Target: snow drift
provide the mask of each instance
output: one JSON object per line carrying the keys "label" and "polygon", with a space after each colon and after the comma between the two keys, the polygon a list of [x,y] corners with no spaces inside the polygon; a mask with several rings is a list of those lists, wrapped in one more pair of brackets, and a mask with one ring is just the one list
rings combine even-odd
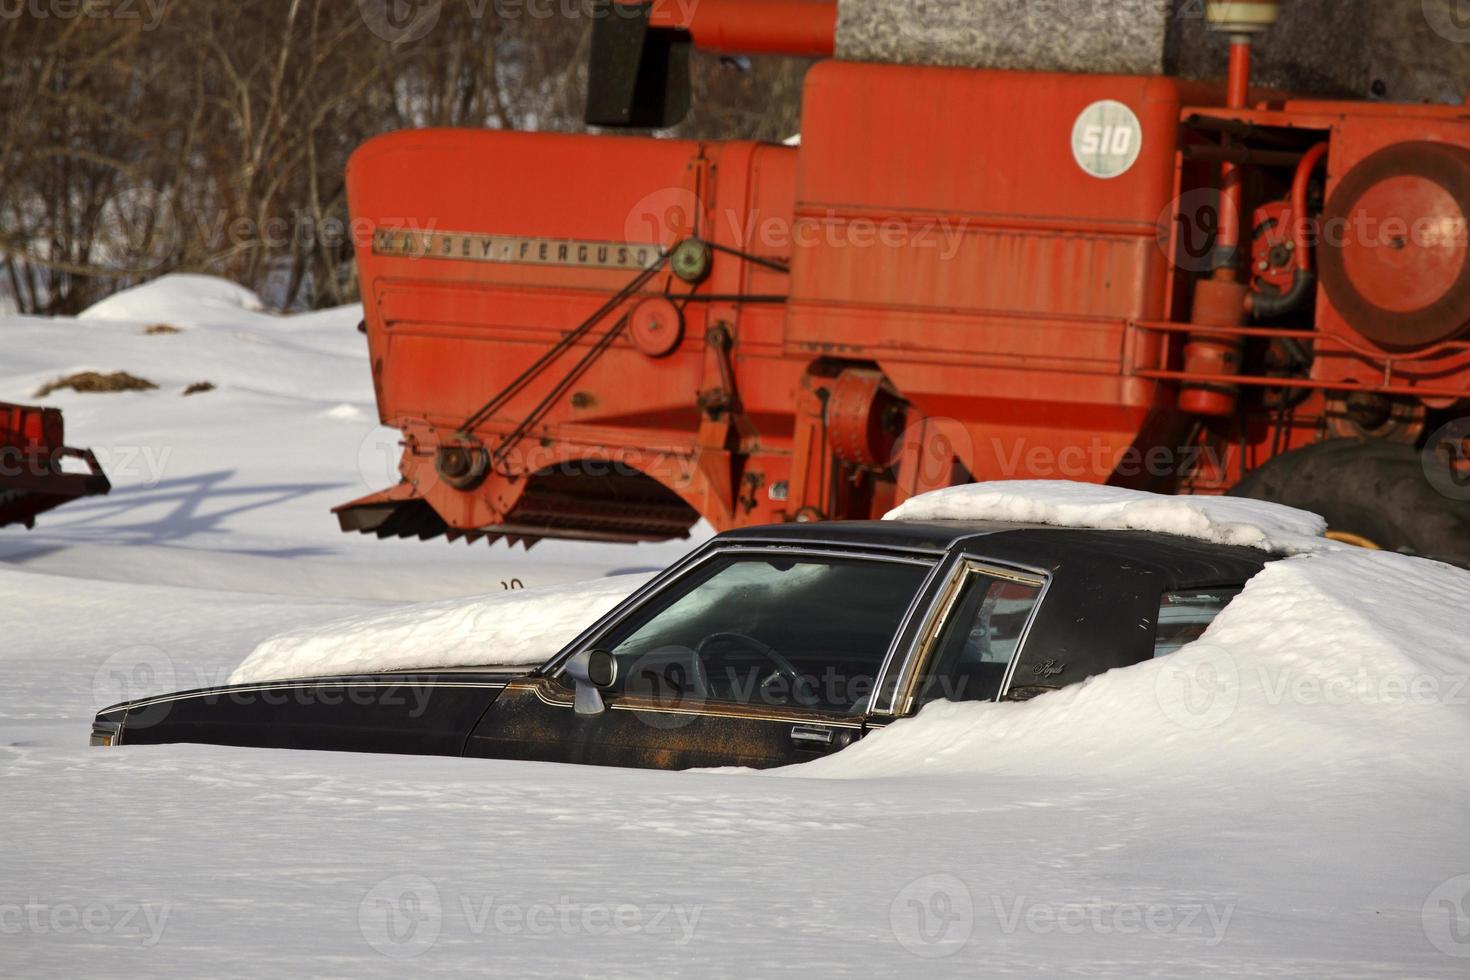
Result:
{"label": "snow drift", "polygon": [[1277,504],[1232,497],[1170,496],[1126,489],[1059,481],[999,481],[946,488],[911,498],[884,516],[888,520],[927,521],[962,520],[991,520],[1099,529],[1145,530],[1188,537],[1222,544],[1247,546],[1280,554],[1294,554],[1332,549],[1334,544],[1322,536],[1328,528],[1325,520],[1315,514]]}
{"label": "snow drift", "polygon": [[265,305],[254,292],[233,282],[215,276],[175,273],[119,292],[95,304],[79,314],[78,319],[85,321],[164,323],[176,326],[195,326],[207,324],[239,325],[264,316]]}
{"label": "snow drift", "polygon": [[371,615],[346,619],[318,628],[285,633],[262,642],[230,676],[230,684],[412,669],[518,665],[538,666],[649,579],[650,575],[620,575],[594,581],[407,606]]}
{"label": "snow drift", "polygon": [[1328,782],[1360,767],[1443,776],[1447,752],[1470,744],[1470,573],[1425,559],[1348,548],[1293,558],[1271,564],[1231,603],[1200,640],[1161,660],[1114,671],[1026,703],[964,704],[940,702],[829,759],[798,768],[799,774],[850,777],[1044,770],[1059,774],[1127,769],[1132,775],[1232,770],[1259,772],[1299,767]]}

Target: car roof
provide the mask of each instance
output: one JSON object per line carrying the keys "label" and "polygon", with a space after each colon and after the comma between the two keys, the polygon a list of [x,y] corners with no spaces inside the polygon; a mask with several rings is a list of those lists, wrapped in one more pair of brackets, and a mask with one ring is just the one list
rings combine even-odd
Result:
{"label": "car roof", "polygon": [[836,546],[926,553],[937,555],[960,552],[1049,573],[1070,565],[1073,570],[1124,571],[1152,575],[1179,587],[1238,584],[1249,580],[1277,557],[1258,549],[1220,544],[1173,535],[1133,530],[1099,530],[992,521],[838,521],[782,524],[740,529],[723,533],[715,540],[734,543],[770,542],[806,546]]}

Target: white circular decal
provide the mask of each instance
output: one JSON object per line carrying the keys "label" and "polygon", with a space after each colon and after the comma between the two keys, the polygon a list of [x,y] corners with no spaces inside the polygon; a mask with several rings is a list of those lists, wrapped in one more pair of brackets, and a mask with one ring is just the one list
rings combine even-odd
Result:
{"label": "white circular decal", "polygon": [[1106,179],[1118,177],[1132,168],[1140,155],[1143,135],[1140,121],[1131,108],[1121,102],[1104,100],[1092,104],[1082,112],[1075,123],[1072,135],[1072,146],[1075,159],[1083,170],[1095,177]]}

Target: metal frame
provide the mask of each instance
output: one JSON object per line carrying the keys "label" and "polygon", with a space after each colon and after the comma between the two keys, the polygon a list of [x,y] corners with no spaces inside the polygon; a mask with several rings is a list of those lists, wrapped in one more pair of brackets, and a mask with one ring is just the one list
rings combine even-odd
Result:
{"label": "metal frame", "polygon": [[975,573],[1036,586],[1040,589],[1018,639],[1016,647],[995,700],[1003,699],[1009,691],[1018,664],[1024,653],[1029,635],[1049,592],[1053,579],[1051,574],[1043,570],[994,560],[967,551],[956,556],[946,581],[933,595],[925,613],[924,623],[911,644],[909,653],[899,668],[885,713],[897,718],[912,713],[914,689],[923,667],[934,654],[936,643],[969,577]]}
{"label": "metal frame", "polygon": [[[1465,388],[1415,380],[1424,375],[1394,370],[1404,363],[1420,362],[1444,355],[1470,355],[1470,341],[1443,341],[1420,350],[1398,354],[1376,350],[1335,334],[1319,330],[1234,326],[1215,326],[1173,321],[1134,320],[1128,325],[1139,331],[1161,336],[1167,344],[1171,335],[1186,334],[1225,338],[1269,338],[1311,341],[1328,353],[1347,354],[1367,360],[1382,371],[1381,382],[1332,381],[1315,378],[1280,378],[1242,373],[1235,375],[1209,374],[1135,366],[1131,372],[1133,376],[1156,380],[1332,391],[1359,391],[1424,398],[1465,397]],[[1408,378],[1408,383],[1396,382],[1395,378]]]}
{"label": "metal frame", "polygon": [[885,678],[911,625],[914,614],[930,591],[937,576],[946,565],[943,551],[895,548],[891,552],[860,546],[845,548],[776,541],[755,542],[718,540],[680,561],[636,591],[549,661],[538,673],[550,679],[561,675],[568,660],[578,653],[591,649],[606,635],[619,627],[651,597],[668,589],[714,558],[732,554],[748,555],[775,554],[875,561],[931,567],[915,592],[896,630],[875,677],[873,690],[866,703],[853,706],[853,718],[871,714],[875,709],[875,700],[886,685]]}

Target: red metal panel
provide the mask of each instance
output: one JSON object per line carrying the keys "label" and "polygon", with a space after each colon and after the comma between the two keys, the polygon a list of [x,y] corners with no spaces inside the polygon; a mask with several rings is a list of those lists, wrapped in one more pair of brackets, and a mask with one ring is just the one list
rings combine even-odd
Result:
{"label": "red metal panel", "polygon": [[[638,275],[638,264],[604,269],[597,262],[641,245],[649,258],[692,236],[784,265],[789,258],[789,235],[772,234],[768,223],[789,226],[795,150],[738,143],[712,147],[685,141],[461,131],[422,131],[375,139],[354,156],[349,171],[349,196],[360,248],[360,270],[381,416],[413,436],[404,474],[453,528],[474,529],[501,524],[526,493],[528,473],[583,458],[621,461],[660,478],[699,510],[731,519],[739,474],[727,458],[721,471],[698,440],[706,421],[697,405],[716,360],[706,344],[706,331],[722,323],[734,337],[740,407],[763,452],[788,447],[800,366],[781,360],[782,305],[717,299],[734,295],[785,296],[788,275],[724,252],[714,254],[711,277],[696,289],[662,270],[639,294],[670,295],[684,308],[684,340],[665,356],[650,357],[627,335],[616,341],[556,400],[507,465],[477,488],[455,490],[434,476],[433,455],[481,407]],[[491,447],[530,414],[583,354],[634,304],[631,300],[469,433]],[[590,264],[578,264],[578,252],[590,250]]]}
{"label": "red metal panel", "polygon": [[[925,414],[954,416],[969,428],[974,455],[964,461],[976,477],[1015,475],[989,444],[997,428],[1030,419],[1025,445],[1058,449],[1084,435],[1119,450],[1131,443],[1157,395],[1153,383],[1125,383],[1123,376],[1130,318],[1163,316],[1169,268],[1157,231],[1173,196],[1180,90],[1171,80],[824,63],[813,70],[808,83],[797,205],[798,231],[786,349],[794,356],[812,356],[839,344],[844,356],[874,359]],[[1087,108],[1107,99],[1128,106],[1141,122],[1142,146],[1131,168],[1109,180],[1094,176],[1074,161],[1073,128]],[[1054,429],[1042,420],[1057,403],[1070,405]],[[885,227],[897,233],[885,244]]]}

